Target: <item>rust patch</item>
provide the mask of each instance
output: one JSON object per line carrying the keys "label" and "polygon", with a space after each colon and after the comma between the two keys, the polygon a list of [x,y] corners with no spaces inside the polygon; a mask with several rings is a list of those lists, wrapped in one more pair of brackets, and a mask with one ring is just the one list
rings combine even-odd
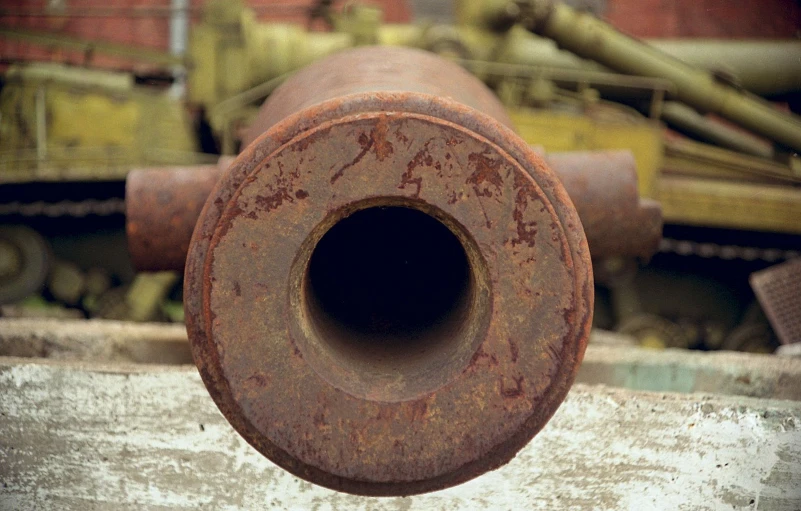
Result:
{"label": "rust patch", "polygon": [[403,133],[400,126],[398,126],[394,133],[397,141],[401,142],[407,149],[410,148],[413,141]]}
{"label": "rust patch", "polygon": [[510,386],[505,385],[506,378],[502,378],[500,383],[501,389],[501,393],[504,398],[517,398],[523,396],[524,394],[523,384],[524,380],[524,376],[512,377],[513,384]]}
{"label": "rust patch", "polygon": [[388,116],[383,115],[378,118],[377,123],[370,136],[373,140],[373,145],[377,160],[381,161],[393,154],[394,150],[392,143],[387,138],[388,127],[389,123]]}
{"label": "rust patch", "polygon": [[[510,351],[511,361],[514,362],[512,363],[517,362],[519,355],[519,349],[515,342],[510,338],[509,340],[508,338],[508,343]],[[526,290],[529,291],[530,293],[530,290]]]}
{"label": "rust patch", "polygon": [[255,374],[248,377],[245,381],[247,386],[255,389],[262,388],[267,385],[268,381],[269,381],[268,377],[264,374]]}
{"label": "rust patch", "polygon": [[361,147],[360,151],[354,159],[343,165],[334,173],[330,179],[330,183],[333,184],[344,175],[345,170],[359,163],[370,150],[374,142],[374,139],[365,133],[361,133],[358,139],[358,142]]}
{"label": "rust patch", "polygon": [[429,150],[429,146],[432,140],[428,140],[407,165],[407,168],[401,176],[401,182],[397,189],[405,189],[410,185],[417,187],[411,197],[419,198],[421,191],[423,178],[420,176],[414,177],[414,171],[421,166],[431,167],[434,162]]}
{"label": "rust patch", "polygon": [[514,206],[512,217],[516,225],[515,229],[517,237],[510,240],[511,247],[524,244],[529,247],[534,247],[537,233],[537,221],[524,221],[524,214],[532,197],[536,197],[532,186],[527,182],[515,175],[514,185],[517,190],[515,195]]}
{"label": "rust patch", "polygon": [[314,424],[317,428],[321,430],[330,428],[330,426],[326,420],[325,413],[321,410],[313,416],[315,417],[313,419]]}
{"label": "rust patch", "polygon": [[269,211],[279,208],[285,201],[292,202],[294,200],[285,187],[283,187],[270,195],[264,196],[257,196],[255,199],[256,204],[264,211],[270,212]]}
{"label": "rust patch", "polygon": [[423,420],[427,417],[428,411],[428,404],[423,400],[412,401],[408,409],[409,421],[412,422],[418,422]]}
{"label": "rust patch", "polygon": [[472,186],[478,196],[492,197],[494,193],[487,187],[479,188],[485,183],[491,184],[495,188],[495,192],[500,192],[503,185],[503,178],[499,171],[501,164],[500,160],[494,160],[481,153],[469,154],[468,160],[470,165],[475,168],[472,174],[467,178],[466,183]]}
{"label": "rust patch", "polygon": [[491,354],[484,351],[483,347],[479,347],[474,354],[470,362],[469,367],[477,366],[485,362],[490,366],[498,366],[498,360],[495,354]]}
{"label": "rust patch", "polygon": [[383,115],[378,118],[375,126],[368,134],[363,132],[359,136],[357,141],[361,148],[360,151],[354,159],[339,168],[331,177],[330,183],[333,184],[340,179],[346,170],[360,162],[372,148],[379,162],[393,154],[394,148],[392,144],[387,138],[389,126],[389,116]]}

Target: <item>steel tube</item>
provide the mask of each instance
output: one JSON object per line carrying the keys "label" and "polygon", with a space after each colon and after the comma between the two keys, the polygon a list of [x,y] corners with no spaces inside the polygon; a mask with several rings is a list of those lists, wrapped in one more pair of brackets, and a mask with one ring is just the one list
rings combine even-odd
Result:
{"label": "steel tube", "polygon": [[581,151],[545,154],[545,159],[565,187],[578,212],[587,235],[590,252],[593,258],[603,258],[613,256],[629,256],[647,259],[657,252],[662,234],[662,221],[661,208],[657,202],[638,198],[636,164],[630,151],[618,150],[614,151]]}
{"label": "steel tube", "polygon": [[723,148],[728,148],[743,153],[767,159],[773,159],[774,153],[772,145],[766,141],[716,121],[706,118],[693,109],[681,103],[669,101],[662,104],[662,118],[673,128],[695,136],[700,139]]}
{"label": "steel tube", "polygon": [[231,158],[222,158],[218,164],[186,167],[162,167],[134,169],[127,175],[125,196],[126,212],[126,231],[129,251],[134,267],[141,271],[183,270],[185,264],[192,233],[208,196],[232,160]]}
{"label": "steel tube", "polygon": [[710,72],[693,67],[642,42],[624,35],[602,21],[590,15],[578,12],[569,6],[549,0],[530,1],[525,15],[527,28],[537,33],[552,39],[560,46],[582,57],[592,59],[616,71],[671,80],[675,85],[678,99],[698,109],[716,113],[742,126],[794,150],[801,151],[801,122],[797,117],[779,111],[767,102],[719,82]]}

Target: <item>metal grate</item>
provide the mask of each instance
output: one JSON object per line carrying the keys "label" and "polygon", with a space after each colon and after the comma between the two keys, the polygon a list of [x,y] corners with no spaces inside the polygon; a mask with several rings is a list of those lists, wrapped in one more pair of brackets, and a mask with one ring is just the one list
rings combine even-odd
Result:
{"label": "metal grate", "polygon": [[750,277],[750,284],[776,333],[782,343],[787,344],[801,342],[801,259],[794,259],[758,272],[753,273]]}

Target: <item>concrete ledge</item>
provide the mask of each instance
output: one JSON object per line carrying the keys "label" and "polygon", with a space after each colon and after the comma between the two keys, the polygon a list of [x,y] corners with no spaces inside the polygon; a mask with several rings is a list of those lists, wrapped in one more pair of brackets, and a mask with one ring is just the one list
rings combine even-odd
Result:
{"label": "concrete ledge", "polygon": [[596,345],[590,344],[577,377],[577,382],[641,390],[686,393],[698,392],[792,400],[801,401],[801,359],[727,351],[706,352],[672,349],[658,351],[634,347]]}
{"label": "concrete ledge", "polygon": [[21,318],[17,319],[0,319],[0,356],[43,358],[51,359],[162,364],[192,364],[185,327],[177,324],[141,323],[101,320],[65,320]]}
{"label": "concrete ledge", "polygon": [[[686,393],[701,392],[781,399],[801,400],[801,359],[730,352],[704,352],[680,350],[649,350],[625,344],[631,339],[614,333],[596,330],[592,332],[591,341],[577,379],[580,383],[605,385],[632,389]],[[87,321],[71,321],[16,319],[0,319],[0,356],[44,357],[50,360],[70,360],[96,363],[193,364],[183,325],[143,324],[99,320]]]}
{"label": "concrete ledge", "polygon": [[242,440],[219,414],[195,371],[187,367],[117,366],[114,370],[83,364],[16,359],[0,359],[0,509],[262,509],[267,508],[356,510],[399,509],[611,509],[762,509],[795,511],[801,508],[801,403],[738,397],[649,393],[576,385],[545,429],[508,465],[463,485],[443,491],[409,498],[377,499],[340,494],[303,482],[270,463]]}

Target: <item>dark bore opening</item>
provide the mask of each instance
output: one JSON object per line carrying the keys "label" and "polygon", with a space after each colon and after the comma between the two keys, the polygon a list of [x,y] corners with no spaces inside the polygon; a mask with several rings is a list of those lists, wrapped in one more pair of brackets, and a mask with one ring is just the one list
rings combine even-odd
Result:
{"label": "dark bore opening", "polygon": [[351,341],[380,345],[408,349],[410,344],[424,342],[431,330],[439,330],[458,320],[470,286],[470,267],[467,255],[459,239],[442,223],[428,214],[414,209],[392,206],[363,209],[338,222],[319,241],[312,254],[309,265],[309,294],[319,312],[326,316],[328,328],[347,335]]}
{"label": "dark bore opening", "polygon": [[468,364],[484,337],[489,322],[491,293],[487,266],[476,243],[463,226],[447,213],[429,205],[404,198],[382,197],[351,204],[330,214],[307,239],[290,273],[289,309],[293,339],[305,359],[319,376],[350,394],[375,400],[402,401],[434,391],[458,376]]}

